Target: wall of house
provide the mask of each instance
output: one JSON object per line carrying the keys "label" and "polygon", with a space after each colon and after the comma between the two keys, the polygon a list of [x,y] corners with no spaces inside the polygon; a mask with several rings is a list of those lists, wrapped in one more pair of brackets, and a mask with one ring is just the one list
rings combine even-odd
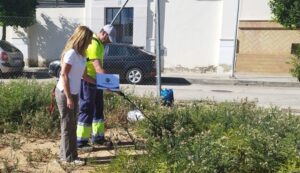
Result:
{"label": "wall of house", "polygon": [[[86,1],[86,8],[85,12],[86,16],[86,24],[96,31],[99,31],[102,26],[105,25],[105,8],[107,7],[118,8],[116,7],[121,8],[126,0],[88,0],[90,1]],[[132,7],[134,8],[133,35],[133,43],[134,45],[146,47],[147,20],[148,10],[147,12],[148,1],[146,0],[131,0],[127,3],[126,7]]]}
{"label": "wall of house", "polygon": [[30,59],[29,64],[35,65],[37,64],[40,66],[47,65],[49,61],[59,58],[62,50],[67,40],[74,30],[78,25],[85,25],[85,17],[84,8],[38,8],[37,11],[37,17],[38,23],[31,27],[28,34],[30,39],[30,46],[29,44],[30,49],[29,54],[31,55]]}
{"label": "wall of house", "polygon": [[252,73],[259,74],[283,74],[288,75],[291,65],[286,63],[292,55],[291,52],[291,48],[293,43],[300,43],[299,30],[289,30],[284,28],[280,25],[276,23],[268,21],[240,21],[239,36],[238,38],[240,43],[239,46],[237,60],[237,72],[240,74],[248,74]]}
{"label": "wall of house", "polygon": [[[161,33],[162,59],[164,67],[175,67],[180,66],[188,68],[202,67],[205,66],[216,65],[218,61],[219,40],[221,28],[222,2],[221,0],[203,0],[199,1],[191,0],[160,0],[161,19]],[[130,0],[126,6],[127,7],[134,7],[134,19],[133,44],[144,47],[151,52],[155,52],[155,1],[139,0]],[[86,1],[86,11],[87,25],[93,29],[97,29],[105,23],[105,7],[121,7],[126,0],[110,1],[112,0],[92,0],[90,1]]]}
{"label": "wall of house", "polygon": [[[222,24],[222,31],[220,41],[220,45],[219,64],[222,68],[222,72],[228,71],[232,72],[232,68],[234,61],[235,56],[234,52],[235,48],[235,39],[236,29],[238,33],[237,26],[237,16],[239,21],[250,20],[248,21],[265,20],[271,20],[271,13],[270,9],[268,5],[269,0],[239,0],[241,1],[233,0],[223,0]],[[240,2],[239,6],[238,8],[238,2]],[[239,9],[239,14],[237,13]]]}
{"label": "wall of house", "polygon": [[20,27],[16,28],[10,27],[7,28],[7,40],[13,44],[20,49],[24,53],[25,66],[47,66],[49,62],[55,59],[59,59],[62,50],[64,46],[66,41],[70,35],[78,25],[85,24],[85,12],[84,8],[37,8],[36,15],[37,23],[32,26],[25,29]]}
{"label": "wall of house", "polygon": [[286,63],[292,55],[291,52],[292,43],[300,43],[299,30],[289,30],[283,27],[279,24],[272,21],[272,17],[270,8],[268,4],[269,0],[241,0],[241,6],[240,21],[238,35],[239,44],[236,65],[236,72],[239,74],[265,74],[288,75],[291,65]]}
{"label": "wall of house", "polygon": [[240,9],[240,20],[271,20],[271,11],[268,4],[269,0],[241,0]]}
{"label": "wall of house", "polygon": [[222,14],[222,24],[220,42],[220,48],[218,60],[218,72],[222,73],[227,72],[232,72],[234,58],[235,54],[234,55],[235,45],[235,41],[237,26],[238,5],[238,1],[234,0],[225,0],[223,1]]}
{"label": "wall of house", "polygon": [[[162,60],[165,68],[181,67],[190,68],[225,65],[232,66],[237,12],[237,0],[160,0],[161,22],[161,32]],[[15,29],[8,27],[7,40],[13,43],[24,53],[26,65],[33,66],[43,66],[47,65],[49,61],[59,58],[62,49],[68,37],[78,25],[84,24],[90,27],[94,32],[98,32],[101,26],[105,25],[105,7],[121,7],[126,0],[90,0],[86,1],[85,8],[37,8],[37,19],[38,23],[33,26],[26,29],[19,28]],[[155,1],[151,0],[130,0],[126,7],[133,7],[134,11],[133,44],[144,47],[151,52],[155,52]],[[239,18],[244,21],[265,20],[271,20],[271,15],[267,0],[241,0]]]}
{"label": "wall of house", "polygon": [[[222,1],[216,0],[203,0],[199,1],[191,0],[160,0],[161,14],[161,45],[164,53],[163,55],[164,67],[171,68],[180,66],[186,68],[190,68],[203,67],[213,65],[217,65],[219,45],[219,40],[221,32]],[[153,22],[153,24],[148,25],[147,45],[152,50],[154,50],[155,27],[154,22],[154,16],[149,14],[148,18],[148,22]],[[152,14],[155,12],[155,1],[151,1],[149,7]]]}
{"label": "wall of house", "polygon": [[[191,0],[160,0],[161,14],[161,32],[162,50],[163,54],[162,59],[164,67],[176,67],[180,66],[188,68],[202,67],[214,65],[218,66],[221,33],[222,23],[222,10],[223,0],[203,0],[199,1]],[[68,37],[78,25],[85,24],[91,28],[94,32],[98,32],[101,26],[105,25],[105,7],[121,7],[126,0],[91,0],[86,2],[85,8],[37,8],[37,19],[38,23],[31,27],[24,30],[20,28],[16,31],[12,29],[11,34],[8,39],[17,44],[24,54],[26,65],[33,66],[45,66],[52,60],[59,58],[62,49]],[[144,46],[147,50],[155,52],[155,1],[141,0],[130,0],[126,7],[134,7],[134,28],[133,44],[140,46]]]}

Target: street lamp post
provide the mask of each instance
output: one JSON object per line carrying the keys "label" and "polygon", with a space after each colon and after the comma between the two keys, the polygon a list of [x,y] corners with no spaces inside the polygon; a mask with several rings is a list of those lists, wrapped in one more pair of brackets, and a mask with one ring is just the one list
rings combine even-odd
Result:
{"label": "street lamp post", "polygon": [[161,86],[161,61],[160,50],[161,46],[160,37],[160,7],[159,0],[156,0],[156,5],[155,22],[156,30],[155,35],[156,39],[155,40],[156,64],[156,71],[157,75],[156,79],[157,91],[157,100],[158,102],[160,98]]}
{"label": "street lamp post", "polygon": [[240,0],[237,0],[236,21],[235,35],[234,38],[235,36],[234,41],[234,47],[233,62],[232,73],[231,77],[233,77],[233,78],[237,76],[235,76],[236,66],[236,58],[237,54],[236,56],[237,46],[237,38],[238,34],[239,18],[240,4]]}

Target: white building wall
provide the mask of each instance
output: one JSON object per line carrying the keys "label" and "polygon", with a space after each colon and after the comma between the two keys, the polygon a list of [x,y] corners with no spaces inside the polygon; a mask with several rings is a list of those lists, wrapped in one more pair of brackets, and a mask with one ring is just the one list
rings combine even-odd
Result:
{"label": "white building wall", "polygon": [[[189,68],[202,67],[212,65],[216,66],[224,64],[232,65],[234,45],[234,36],[236,24],[237,0],[171,0],[160,0],[161,14],[161,34],[162,48],[164,51],[163,61],[165,67],[175,67],[180,66]],[[90,0],[86,1],[85,8],[37,8],[37,19],[38,23],[33,26],[26,29],[19,28],[15,31],[12,27],[8,27],[7,40],[16,45],[24,54],[26,65],[35,65],[44,66],[51,60],[59,58],[62,49],[68,37],[78,25],[84,24],[90,27],[94,32],[98,32],[101,26],[105,25],[105,7],[121,7],[126,0]],[[134,29],[133,44],[140,46],[144,46],[147,50],[154,52],[155,44],[155,1],[145,0],[130,0],[126,7],[134,7]],[[271,13],[268,4],[268,0],[241,0],[240,13],[239,20],[271,20]]]}
{"label": "white building wall", "polygon": [[61,52],[66,42],[69,37],[73,32],[78,25],[85,25],[85,12],[84,8],[37,8],[37,19],[38,23],[31,27],[28,34],[28,38],[30,38],[29,51],[30,59],[29,64],[42,66],[46,65],[49,61],[60,58]]}
{"label": "white building wall", "polygon": [[[105,25],[105,8],[121,8],[125,1],[126,0],[88,0],[90,1],[86,1],[86,19],[87,25],[91,27],[94,31],[99,31],[101,27]],[[134,11],[134,20],[133,25],[134,23],[133,30],[134,34],[133,35],[133,43],[134,45],[146,47],[146,43],[147,23],[147,12],[148,1],[146,0],[131,0],[127,3],[126,7],[133,7]]]}
{"label": "white building wall", "polygon": [[268,6],[269,0],[241,0],[240,20],[271,20],[272,18],[271,11],[269,5]]}
{"label": "white building wall", "polygon": [[[162,61],[165,67],[175,67],[180,66],[188,68],[192,68],[213,65],[217,65],[218,61],[221,28],[222,2],[221,0],[204,0],[200,1],[190,0],[174,0],[170,1],[164,0],[160,0],[161,16],[161,44],[163,52]],[[143,0],[130,0],[126,6],[127,7],[134,7],[134,20],[133,45],[144,46],[148,51],[155,52],[155,1]],[[105,7],[121,7],[126,0],[117,0],[113,1],[109,0],[92,0],[90,1],[86,1],[86,11],[87,25],[91,27],[94,30],[98,30],[99,26],[103,26],[105,22]],[[91,7],[91,11],[87,9]]]}
{"label": "white building wall", "polygon": [[271,20],[271,12],[270,8],[268,4],[269,0],[240,0],[239,15],[238,12],[238,0],[223,0],[222,24],[222,32],[220,40],[220,47],[219,62],[218,64],[222,66],[226,66],[232,69],[234,58],[235,35],[237,27],[237,16],[239,21],[244,20]]}
{"label": "white building wall", "polygon": [[[223,1],[222,14],[222,25],[220,41],[220,48],[218,60],[218,65],[220,65],[219,70],[221,72],[231,72],[232,70],[233,62],[234,58],[235,38],[236,31],[237,27],[238,4],[238,0],[225,0]],[[224,68],[228,68],[227,70],[225,69],[224,71]]]}
{"label": "white building wall", "polygon": [[[204,0],[200,1],[190,0],[175,0],[169,1],[165,0],[160,2],[161,10],[161,40],[162,49],[164,49],[164,55],[163,59],[165,67],[170,68],[180,66],[188,68],[203,67],[213,65],[217,65],[219,45],[219,41],[221,29],[222,1],[217,0],[217,1]],[[152,33],[148,32],[148,41],[153,51],[154,39],[155,25],[153,24],[148,30],[152,30]],[[150,6],[152,13],[156,12],[155,11],[154,1]],[[149,15],[148,21],[154,21],[153,16]]]}

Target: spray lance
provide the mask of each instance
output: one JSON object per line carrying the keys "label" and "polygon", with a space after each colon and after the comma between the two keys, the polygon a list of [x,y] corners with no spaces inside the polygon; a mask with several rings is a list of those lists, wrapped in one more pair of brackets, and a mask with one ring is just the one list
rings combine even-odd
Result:
{"label": "spray lance", "polygon": [[[135,103],[128,98],[128,96],[127,96],[121,91],[112,91],[114,92],[125,99],[126,100],[131,104],[134,108],[135,109],[141,112],[142,116],[146,118],[152,125],[158,129],[159,129],[159,131],[158,135],[161,137],[162,137],[163,127],[165,126],[159,126],[158,123],[156,123],[139,108]],[[172,97],[171,97],[173,100],[173,92],[170,91],[174,91],[170,89],[166,89],[169,90],[168,94],[172,94]],[[173,133],[171,129],[163,128],[166,130],[170,132],[171,133]],[[163,98],[163,106],[164,104],[164,96]],[[138,120],[138,117],[135,118]],[[170,105],[166,105],[164,106],[168,106]],[[169,96],[168,98],[170,98]],[[130,136],[132,136],[131,134]],[[173,101],[172,102],[173,104]]]}
{"label": "spray lance", "polygon": [[[128,96],[127,96],[121,91],[114,91],[115,93],[122,97],[130,103],[134,108],[135,109],[139,111],[140,111],[143,116],[144,117],[155,126],[158,128],[159,128],[153,120],[147,116],[145,114],[135,103],[128,98]],[[136,117],[138,121],[138,119],[140,118]]]}

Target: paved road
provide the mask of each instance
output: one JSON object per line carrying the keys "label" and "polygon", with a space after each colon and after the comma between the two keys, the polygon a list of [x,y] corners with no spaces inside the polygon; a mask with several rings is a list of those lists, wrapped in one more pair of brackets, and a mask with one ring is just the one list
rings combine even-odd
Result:
{"label": "paved road", "polygon": [[[293,78],[287,77],[265,78],[253,77],[243,78],[238,80],[228,79],[214,75],[210,76],[199,76],[199,74],[190,75],[180,74],[169,75],[170,76],[164,76],[162,80],[162,88],[173,88],[175,100],[201,100],[205,99],[214,100],[219,102],[224,101],[238,101],[242,99],[247,98],[252,101],[257,101],[258,105],[267,107],[272,106],[278,106],[285,109],[289,108],[289,107],[295,111],[300,113],[300,90],[299,83]],[[141,85],[135,85],[122,84],[122,89],[128,92],[132,92],[138,95],[152,95],[156,96],[157,89],[154,81]],[[55,82],[56,79],[48,76],[47,69],[29,70],[24,74],[29,80],[33,75],[39,82]],[[0,79],[0,82],[7,82],[12,80],[8,78],[6,79]]]}
{"label": "paved road", "polygon": [[[250,86],[244,86],[222,85],[206,85],[192,84],[190,85],[163,85],[163,88],[171,88],[174,90],[174,94],[175,100],[200,100],[207,99],[217,101],[219,102],[224,101],[238,101],[242,99],[247,98],[252,101],[257,101],[258,105],[266,107],[274,106],[278,106],[285,109],[289,108],[294,109],[295,112],[300,112],[300,88],[294,87],[272,87]],[[156,86],[150,86],[140,85],[138,86],[122,85],[123,89],[127,90],[127,92],[133,92],[138,95],[150,95],[151,93],[156,97]]]}

